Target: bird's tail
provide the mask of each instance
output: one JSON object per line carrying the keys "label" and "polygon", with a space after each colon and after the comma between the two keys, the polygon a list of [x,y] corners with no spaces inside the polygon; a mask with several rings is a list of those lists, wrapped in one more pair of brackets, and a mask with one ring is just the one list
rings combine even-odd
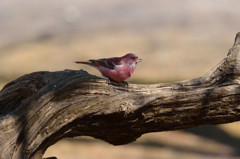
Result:
{"label": "bird's tail", "polygon": [[91,63],[90,62],[80,61],[75,61],[75,63],[80,64],[84,64],[91,65]]}
{"label": "bird's tail", "polygon": [[93,67],[97,67],[95,66],[97,65],[91,62],[79,61],[75,61],[75,63],[80,64],[85,64]]}

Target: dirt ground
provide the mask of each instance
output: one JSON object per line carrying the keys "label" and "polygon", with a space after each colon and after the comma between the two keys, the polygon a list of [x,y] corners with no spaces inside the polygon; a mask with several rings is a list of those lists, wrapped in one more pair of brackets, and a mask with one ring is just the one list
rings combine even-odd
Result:
{"label": "dirt ground", "polygon": [[[144,135],[137,141],[133,143],[127,145],[121,146],[113,146],[107,143],[94,139],[88,137],[84,137],[72,139],[65,139],[60,141],[54,145],[49,148],[46,152],[44,156],[56,156],[60,159],[122,159],[122,158],[127,159],[227,159],[237,159],[236,154],[236,149],[230,145],[222,143],[221,140],[217,140],[187,132],[181,131],[174,131],[170,132],[152,133]],[[228,127],[237,126],[236,124],[234,125],[228,125]],[[207,128],[201,128],[204,129],[207,131]]]}

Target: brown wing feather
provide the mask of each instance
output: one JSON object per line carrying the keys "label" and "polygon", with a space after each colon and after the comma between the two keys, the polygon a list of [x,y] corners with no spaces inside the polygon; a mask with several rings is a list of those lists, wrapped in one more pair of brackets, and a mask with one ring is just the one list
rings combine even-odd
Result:
{"label": "brown wing feather", "polygon": [[96,64],[96,65],[105,67],[110,69],[114,69],[115,65],[120,65],[121,63],[121,59],[116,57],[107,59],[105,58],[97,60],[89,60],[90,62]]}

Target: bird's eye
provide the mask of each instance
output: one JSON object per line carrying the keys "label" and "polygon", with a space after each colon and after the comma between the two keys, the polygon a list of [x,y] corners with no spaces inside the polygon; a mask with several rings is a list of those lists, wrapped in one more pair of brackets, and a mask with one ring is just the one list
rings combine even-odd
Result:
{"label": "bird's eye", "polygon": [[136,57],[131,57],[132,60],[136,59],[134,58]]}

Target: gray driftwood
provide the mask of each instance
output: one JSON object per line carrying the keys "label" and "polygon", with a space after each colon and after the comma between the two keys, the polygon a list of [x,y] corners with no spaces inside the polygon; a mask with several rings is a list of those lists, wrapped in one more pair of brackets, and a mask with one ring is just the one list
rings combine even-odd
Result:
{"label": "gray driftwood", "polygon": [[124,87],[108,84],[106,80],[89,74],[82,70],[78,71],[70,70],[55,72],[37,72],[25,75],[11,82],[4,87],[0,93],[0,159],[41,158],[47,148],[61,139],[66,137],[85,136],[91,136],[105,141],[114,145],[127,144],[134,141],[144,133],[183,129],[206,124],[216,124],[227,123],[240,120],[240,64],[239,60],[240,48],[240,33],[238,33],[233,46],[229,51],[227,57],[208,73],[202,77],[195,79],[171,83],[163,83],[146,85],[134,84]]}

